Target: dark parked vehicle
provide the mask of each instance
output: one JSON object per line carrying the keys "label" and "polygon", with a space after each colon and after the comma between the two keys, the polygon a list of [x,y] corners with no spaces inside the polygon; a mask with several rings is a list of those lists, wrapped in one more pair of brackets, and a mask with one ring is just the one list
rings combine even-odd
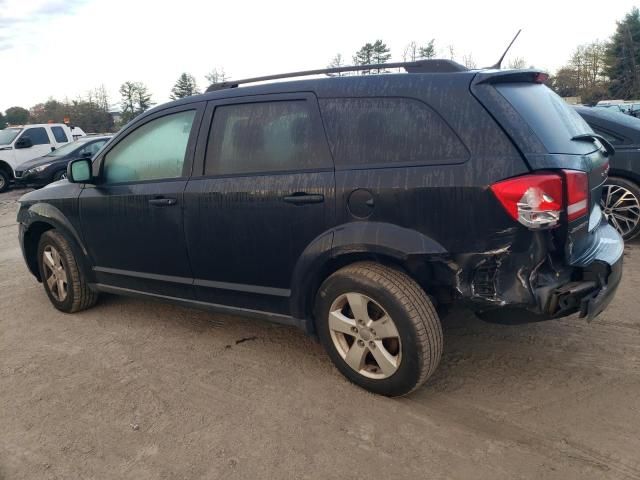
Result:
{"label": "dark parked vehicle", "polygon": [[58,180],[66,178],[67,164],[75,159],[86,158],[92,158],[112,136],[96,136],[92,135],[83,137],[78,140],[67,144],[41,157],[25,162],[18,167],[15,172],[15,183],[24,186],[28,186],[41,187]]}
{"label": "dark parked vehicle", "polygon": [[640,235],[640,119],[612,110],[579,106],[575,108],[596,133],[608,140],[615,147],[616,153],[610,160],[610,170],[608,179],[603,188],[601,206],[608,220],[619,232],[626,241]]}
{"label": "dark parked vehicle", "polygon": [[136,118],[112,139],[92,161],[76,160],[69,165],[69,181],[27,194],[19,202],[20,241],[26,262],[56,308],[71,313],[93,306],[100,291],[151,298],[223,312],[250,315],[301,328],[319,338],[338,369],[352,381],[376,394],[405,395],[424,383],[435,370],[442,354],[443,338],[438,311],[453,303],[464,303],[478,311],[509,309],[512,322],[548,319],[575,314],[592,319],[609,304],[621,279],[623,240],[603,218],[599,203],[612,146],[597,137],[580,116],[542,83],[547,76],[537,71],[471,71],[451,61],[432,60],[387,65],[387,69],[402,66],[410,73],[334,77],[233,88],[256,79],[211,85],[207,93],[162,105]]}

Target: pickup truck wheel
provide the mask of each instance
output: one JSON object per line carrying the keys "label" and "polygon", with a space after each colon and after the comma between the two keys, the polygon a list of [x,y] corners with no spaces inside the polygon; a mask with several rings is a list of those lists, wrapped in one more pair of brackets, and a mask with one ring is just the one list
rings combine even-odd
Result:
{"label": "pickup truck wheel", "polygon": [[9,187],[10,181],[9,177],[5,171],[1,170],[0,171],[0,193],[5,192]]}
{"label": "pickup truck wheel", "polygon": [[434,372],[441,358],[443,343],[441,324],[433,306],[425,293],[416,282],[403,272],[372,262],[362,262],[345,267],[331,275],[321,286],[316,297],[316,325],[321,342],[338,370],[352,382],[372,392],[388,396],[406,395],[421,386]]}
{"label": "pickup truck wheel", "polygon": [[54,230],[49,230],[44,233],[40,239],[38,251],[38,260],[40,275],[46,293],[54,307],[66,313],[74,313],[89,308],[97,302],[98,294],[90,289],[82,272],[79,268],[70,245],[62,234]]}
{"label": "pickup truck wheel", "polygon": [[609,177],[603,187],[602,191],[601,206],[605,216],[609,222],[622,236],[624,240],[630,240],[635,237],[640,233],[640,188],[635,183],[619,177]]}

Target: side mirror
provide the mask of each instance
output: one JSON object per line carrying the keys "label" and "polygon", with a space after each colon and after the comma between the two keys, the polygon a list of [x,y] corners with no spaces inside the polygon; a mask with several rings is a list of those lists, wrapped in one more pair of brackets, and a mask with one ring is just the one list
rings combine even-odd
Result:
{"label": "side mirror", "polygon": [[15,149],[20,149],[29,148],[33,146],[32,142],[29,137],[21,137],[15,144]]}
{"label": "side mirror", "polygon": [[71,183],[89,183],[92,179],[92,164],[90,160],[86,159],[78,159],[69,163],[67,167],[67,180]]}

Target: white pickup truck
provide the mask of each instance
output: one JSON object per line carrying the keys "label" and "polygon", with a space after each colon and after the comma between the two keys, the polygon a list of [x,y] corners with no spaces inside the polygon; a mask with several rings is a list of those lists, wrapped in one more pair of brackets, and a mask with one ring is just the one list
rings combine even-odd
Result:
{"label": "white pickup truck", "polygon": [[73,131],[66,124],[33,124],[21,126],[13,126],[0,130],[0,192],[5,191],[14,179],[14,172],[19,165],[29,160],[43,156],[85,134],[81,129],[74,127]]}

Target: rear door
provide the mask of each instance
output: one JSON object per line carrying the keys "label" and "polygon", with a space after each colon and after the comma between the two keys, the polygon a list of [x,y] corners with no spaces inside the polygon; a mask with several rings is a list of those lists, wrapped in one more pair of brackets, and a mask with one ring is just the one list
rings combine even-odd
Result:
{"label": "rear door", "polygon": [[96,185],[86,185],[79,198],[82,232],[93,263],[96,278],[99,284],[173,297],[193,298],[192,275],[183,230],[183,194],[191,168],[198,127],[204,110],[204,103],[195,103],[161,111],[148,117],[118,139],[94,161],[100,166],[100,182]]}
{"label": "rear door", "polygon": [[197,298],[207,302],[287,314],[293,269],[299,257],[313,239],[331,227],[334,221],[334,171],[314,94],[303,93],[252,97],[211,102],[207,109],[210,125],[200,137],[198,158],[203,160],[202,165],[196,167],[185,191],[185,232],[195,280]]}

